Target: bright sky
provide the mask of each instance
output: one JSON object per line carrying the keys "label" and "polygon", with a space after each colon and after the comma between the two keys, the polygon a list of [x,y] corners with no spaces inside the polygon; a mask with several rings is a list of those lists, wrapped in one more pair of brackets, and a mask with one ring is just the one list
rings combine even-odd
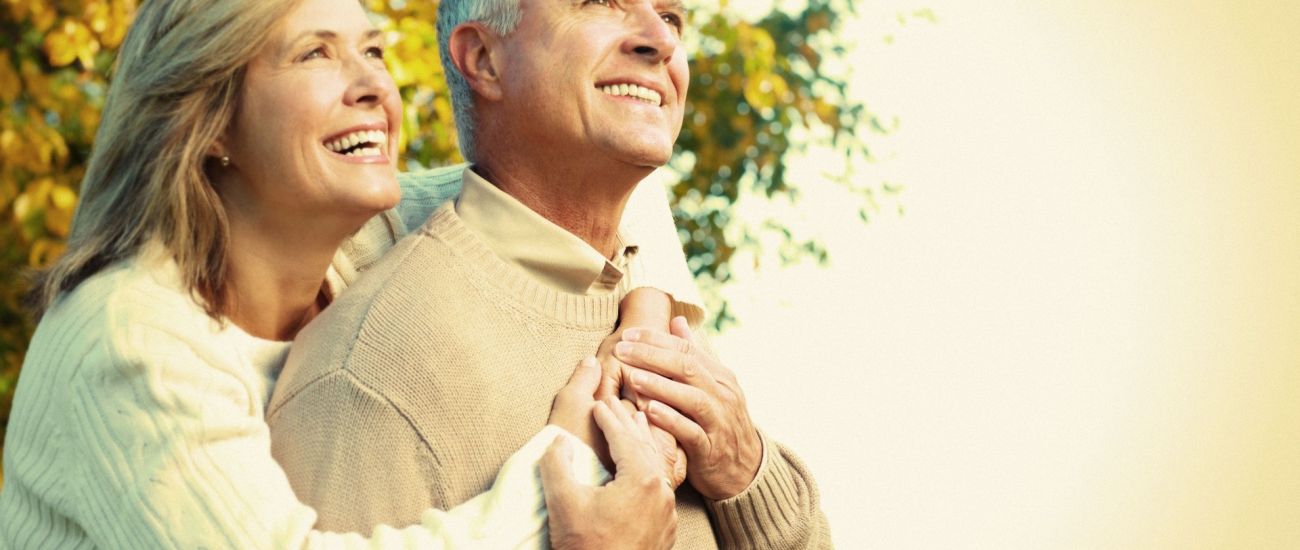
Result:
{"label": "bright sky", "polygon": [[[827,235],[835,265],[827,271],[807,266],[748,275],[728,293],[744,325],[717,338],[722,357],[738,372],[762,427],[803,454],[817,475],[838,548],[1300,548],[1300,159],[1300,5],[1295,2],[1131,0],[889,0],[860,8],[871,15],[928,6],[940,16],[938,25],[909,27],[892,46],[865,42],[854,57],[856,91],[877,111],[899,116],[903,128],[887,147],[892,158],[862,174],[904,182],[905,216],[883,214],[864,227],[832,187],[811,193],[792,223]],[[853,23],[845,36],[878,36],[879,26]]]}

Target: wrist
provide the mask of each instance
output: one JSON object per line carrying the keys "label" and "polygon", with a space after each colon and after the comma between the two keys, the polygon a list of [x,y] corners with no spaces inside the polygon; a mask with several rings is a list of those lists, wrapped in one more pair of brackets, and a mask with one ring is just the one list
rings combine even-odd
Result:
{"label": "wrist", "polygon": [[665,292],[649,287],[640,287],[629,292],[620,303],[620,311],[619,328],[641,327],[666,330],[672,313],[672,300]]}
{"label": "wrist", "polygon": [[732,483],[728,484],[728,488],[720,492],[720,496],[710,500],[721,501],[733,499],[750,491],[759,480],[767,460],[766,446],[760,432],[755,428],[750,438],[739,446],[737,458],[735,462],[736,467],[733,471]]}

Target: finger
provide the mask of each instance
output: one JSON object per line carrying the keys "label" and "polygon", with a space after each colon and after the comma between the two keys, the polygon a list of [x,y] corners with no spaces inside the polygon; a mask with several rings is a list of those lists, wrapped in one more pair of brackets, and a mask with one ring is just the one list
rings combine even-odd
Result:
{"label": "finger", "polygon": [[572,461],[572,448],[566,437],[557,437],[548,448],[541,460],[539,465],[543,490],[547,508],[553,512],[567,508],[576,497],[576,493],[579,485],[573,477],[570,465]]}
{"label": "finger", "polygon": [[704,429],[698,424],[679,412],[661,402],[652,400],[648,408],[648,417],[653,423],[674,436],[685,452],[689,460],[701,460],[711,454],[711,443]]}
{"label": "finger", "polygon": [[635,407],[630,401],[625,401],[612,397],[608,397],[601,401],[607,405],[625,430],[630,430],[634,425],[634,420],[631,415],[635,411]]}
{"label": "finger", "polygon": [[622,372],[625,367],[622,363],[611,357],[601,365],[601,376],[596,390],[594,394],[595,399],[599,400],[611,396],[618,396],[623,386],[622,382]]}
{"label": "finger", "polygon": [[582,396],[589,397],[593,395],[600,381],[601,371],[595,357],[585,357],[579,364],[562,391],[569,392],[576,396]]}
{"label": "finger", "polygon": [[708,387],[713,381],[711,375],[696,364],[699,357],[696,353],[687,354],[677,350],[663,348],[640,342],[624,342],[618,343],[615,347],[615,353],[619,360],[630,366],[650,371],[698,387]]}
{"label": "finger", "polygon": [[616,405],[612,409],[608,401],[597,401],[594,408],[594,416],[598,425],[602,429],[609,444],[610,453],[615,465],[615,478],[627,475],[640,475],[653,470],[647,465],[650,461],[646,455],[653,450],[646,448],[644,443],[637,440],[631,433],[630,427],[624,424],[618,414],[628,414]]}
{"label": "finger", "polygon": [[629,342],[638,342],[669,350],[678,351],[687,355],[691,352],[693,341],[689,338],[683,338],[677,335],[653,329],[639,328],[629,328],[622,334],[622,341]]}
{"label": "finger", "polygon": [[670,334],[686,340],[694,342],[694,336],[687,320],[684,316],[676,316],[671,319],[669,325]]}
{"label": "finger", "polygon": [[623,364],[614,357],[612,349],[619,339],[612,335],[602,341],[597,352],[597,358],[601,368],[601,379],[595,394],[597,399],[601,399],[609,395],[616,395],[621,385]]}
{"label": "finger", "polygon": [[648,426],[653,444],[664,467],[664,472],[674,489],[682,483],[686,475],[687,460],[673,435],[650,422]]}
{"label": "finger", "polygon": [[734,384],[736,380],[734,373],[718,362],[716,357],[706,345],[702,345],[693,332],[685,316],[676,316],[669,323],[670,335],[688,342],[692,349],[696,350],[705,358],[697,360],[703,367],[716,380],[729,380]]}
{"label": "finger", "polygon": [[706,429],[714,425],[717,417],[715,401],[704,390],[642,370],[633,370],[630,374],[633,388],[647,398],[666,404],[689,417]]}
{"label": "finger", "polygon": [[648,403],[647,400],[633,389],[630,384],[624,384],[620,393],[620,398],[633,404],[634,408],[638,410],[643,410]]}

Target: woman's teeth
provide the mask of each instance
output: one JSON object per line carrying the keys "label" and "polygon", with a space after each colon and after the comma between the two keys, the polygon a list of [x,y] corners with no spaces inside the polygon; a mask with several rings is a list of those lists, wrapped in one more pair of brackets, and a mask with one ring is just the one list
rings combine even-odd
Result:
{"label": "woman's teeth", "polygon": [[348,156],[381,156],[387,142],[387,132],[376,130],[356,131],[323,144],[330,151]]}
{"label": "woman's teeth", "polygon": [[656,106],[661,104],[661,95],[656,91],[633,84],[617,84],[600,87],[604,93],[615,96],[624,96],[631,97]]}

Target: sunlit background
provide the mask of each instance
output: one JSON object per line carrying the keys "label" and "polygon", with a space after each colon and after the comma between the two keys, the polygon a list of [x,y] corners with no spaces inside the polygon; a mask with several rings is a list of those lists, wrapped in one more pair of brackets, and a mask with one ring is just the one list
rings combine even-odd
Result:
{"label": "sunlit background", "polygon": [[[790,209],[744,202],[749,215],[775,212],[827,240],[833,264],[744,273],[726,293],[742,324],[717,338],[722,355],[740,373],[757,417],[767,430],[800,451],[815,470],[839,548],[1300,548],[1300,104],[1300,3],[1280,1],[1006,0],[889,0],[867,17],[932,7],[938,23],[902,26],[887,45],[878,20],[850,22],[854,93],[878,112],[899,117],[900,128],[861,175],[904,183],[901,216],[886,208],[864,227],[832,184]],[[811,156],[802,169],[814,176],[828,159]]]}

